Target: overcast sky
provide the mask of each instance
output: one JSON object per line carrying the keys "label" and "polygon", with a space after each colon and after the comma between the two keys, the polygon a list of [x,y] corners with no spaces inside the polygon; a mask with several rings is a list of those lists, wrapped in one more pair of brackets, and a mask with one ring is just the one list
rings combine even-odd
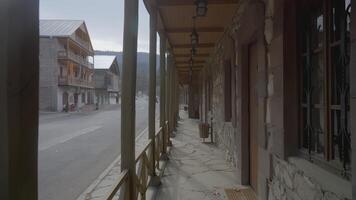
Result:
{"label": "overcast sky", "polygon": [[[124,4],[124,0],[40,0],[40,19],[76,19],[85,20],[95,50],[107,50],[122,51],[123,31]],[[139,0],[139,26],[138,51],[144,52],[148,52],[149,46],[149,16],[145,7],[144,8],[143,0]]]}

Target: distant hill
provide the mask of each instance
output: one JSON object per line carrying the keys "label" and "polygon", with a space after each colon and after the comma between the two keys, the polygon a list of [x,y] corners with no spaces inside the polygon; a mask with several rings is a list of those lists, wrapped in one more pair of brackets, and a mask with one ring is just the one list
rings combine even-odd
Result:
{"label": "distant hill", "polygon": [[[138,52],[137,55],[137,77],[136,88],[137,92],[141,90],[144,94],[148,94],[148,90],[149,72],[149,54],[145,52]],[[122,52],[110,51],[104,51],[96,50],[94,55],[106,55],[117,56],[117,59],[120,66],[120,71],[122,71]],[[159,59],[159,55],[157,55],[157,74],[156,72],[157,78],[157,87],[159,87]],[[158,90],[157,93],[158,95]]]}

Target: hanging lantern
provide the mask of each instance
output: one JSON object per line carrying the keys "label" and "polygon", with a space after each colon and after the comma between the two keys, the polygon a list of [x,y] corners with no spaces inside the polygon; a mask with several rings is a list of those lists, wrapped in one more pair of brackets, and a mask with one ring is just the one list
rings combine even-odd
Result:
{"label": "hanging lantern", "polygon": [[191,67],[193,64],[193,59],[192,56],[189,60],[189,63]]}
{"label": "hanging lantern", "polygon": [[194,46],[191,50],[191,57],[194,57],[196,54],[196,50]]}
{"label": "hanging lantern", "polygon": [[197,46],[199,42],[199,37],[198,33],[197,33],[195,28],[194,28],[190,36],[191,36],[191,43],[193,47],[197,47]]}
{"label": "hanging lantern", "polygon": [[196,9],[196,15],[200,17],[204,17],[206,15],[207,11],[207,0],[197,0],[195,1]]}

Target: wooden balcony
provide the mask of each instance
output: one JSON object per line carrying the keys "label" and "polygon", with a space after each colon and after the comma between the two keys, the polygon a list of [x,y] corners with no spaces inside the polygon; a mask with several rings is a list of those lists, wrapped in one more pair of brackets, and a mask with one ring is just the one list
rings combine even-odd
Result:
{"label": "wooden balcony", "polygon": [[63,86],[73,86],[89,88],[94,88],[94,81],[83,80],[83,79],[73,77],[63,76],[64,77],[59,76],[58,79],[58,85]]}
{"label": "wooden balcony", "polygon": [[94,68],[94,64],[93,64],[88,61],[84,59],[80,56],[70,51],[58,51],[58,59],[67,59],[77,63],[78,64],[89,68],[92,69]]}
{"label": "wooden balcony", "polygon": [[78,43],[84,48],[88,50],[90,50],[91,49],[90,44],[79,37],[80,36],[75,35],[74,40]]}

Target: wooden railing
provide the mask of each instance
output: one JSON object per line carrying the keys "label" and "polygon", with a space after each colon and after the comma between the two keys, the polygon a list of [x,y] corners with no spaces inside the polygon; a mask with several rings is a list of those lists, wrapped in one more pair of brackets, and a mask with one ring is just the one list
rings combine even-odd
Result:
{"label": "wooden railing", "polygon": [[69,59],[77,63],[78,64],[89,68],[91,69],[95,68],[93,67],[95,66],[86,59],[79,55],[74,53],[75,52],[64,50],[60,51],[58,51],[58,58],[61,59]]}
{"label": "wooden railing", "polygon": [[[163,151],[164,146],[162,138],[164,133],[166,133],[168,122],[166,122],[164,127],[160,127],[156,134],[154,139],[155,141],[155,148],[154,157],[152,152],[153,148],[153,143],[151,139],[147,140],[143,147],[136,156],[135,162],[136,164],[136,173],[134,178],[136,185],[134,197],[135,198],[131,200],[142,199],[146,199],[146,192],[148,188],[149,180],[149,175],[152,170],[152,168],[154,165],[156,173],[160,168],[160,157]],[[111,190],[106,199],[111,200],[115,197],[115,199],[120,197],[119,193],[124,192],[128,179],[129,174],[127,170],[121,172],[118,182]]]}
{"label": "wooden railing", "polygon": [[95,86],[94,83],[94,81],[85,80],[80,78],[76,78],[69,75],[70,76],[66,75],[68,76],[58,76],[58,85],[64,85],[78,86],[92,88]]}

